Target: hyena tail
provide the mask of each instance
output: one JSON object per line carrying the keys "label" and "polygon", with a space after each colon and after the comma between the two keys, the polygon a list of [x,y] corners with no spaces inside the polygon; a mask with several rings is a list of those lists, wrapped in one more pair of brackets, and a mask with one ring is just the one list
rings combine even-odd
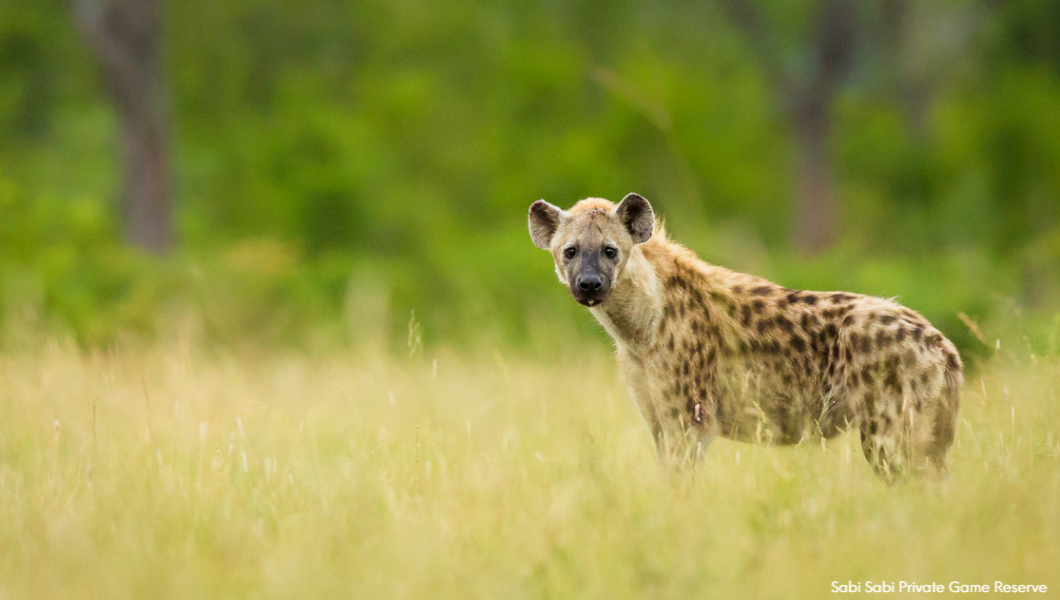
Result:
{"label": "hyena tail", "polygon": [[960,368],[947,369],[935,418],[933,430],[933,438],[927,450],[927,456],[940,473],[946,473],[947,469],[945,460],[946,454],[954,439],[957,426],[961,391],[963,384],[963,375]]}

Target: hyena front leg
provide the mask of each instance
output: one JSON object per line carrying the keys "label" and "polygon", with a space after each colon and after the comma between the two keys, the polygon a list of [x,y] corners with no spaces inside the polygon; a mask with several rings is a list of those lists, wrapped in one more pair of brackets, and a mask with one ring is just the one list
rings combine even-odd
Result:
{"label": "hyena front leg", "polygon": [[692,400],[682,397],[664,397],[659,405],[663,417],[661,438],[657,442],[657,451],[662,461],[671,466],[690,466],[700,462],[718,431],[715,405],[705,397]]}
{"label": "hyena front leg", "polygon": [[646,370],[640,362],[620,350],[618,358],[620,369],[633,401],[645,422],[648,426],[654,442],[657,460],[662,464],[663,460],[662,450],[664,437],[662,419],[648,383]]}
{"label": "hyena front leg", "polygon": [[621,370],[634,402],[651,431],[654,440],[657,460],[661,466],[667,467],[693,464],[701,458],[718,431],[714,403],[705,398],[693,403],[683,398],[673,397],[651,386],[649,382],[653,379],[642,364],[620,351],[619,358]]}

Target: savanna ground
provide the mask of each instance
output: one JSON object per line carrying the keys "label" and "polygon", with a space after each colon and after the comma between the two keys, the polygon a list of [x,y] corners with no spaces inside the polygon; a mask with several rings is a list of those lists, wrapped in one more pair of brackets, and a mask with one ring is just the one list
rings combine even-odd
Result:
{"label": "savanna ground", "polygon": [[949,483],[884,486],[874,477],[861,455],[855,432],[830,442],[771,449],[717,440],[695,473],[662,474],[654,461],[649,435],[619,382],[609,348],[593,343],[569,360],[532,360],[499,350],[401,357],[368,351],[313,353],[211,349],[180,341],[109,351],[86,351],[56,340],[36,350],[0,355],[0,598],[625,598],[818,598],[829,595],[833,580],[1048,584],[1052,597],[1060,588],[1060,360],[1002,351],[968,377]]}

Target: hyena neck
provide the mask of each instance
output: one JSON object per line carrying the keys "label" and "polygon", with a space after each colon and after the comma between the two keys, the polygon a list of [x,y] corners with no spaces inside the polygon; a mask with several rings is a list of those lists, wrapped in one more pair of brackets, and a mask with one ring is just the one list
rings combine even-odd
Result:
{"label": "hyena neck", "polygon": [[663,307],[662,283],[655,266],[639,246],[635,246],[626,264],[614,285],[608,299],[600,305],[590,309],[597,319],[621,347],[634,354],[640,354],[651,346]]}

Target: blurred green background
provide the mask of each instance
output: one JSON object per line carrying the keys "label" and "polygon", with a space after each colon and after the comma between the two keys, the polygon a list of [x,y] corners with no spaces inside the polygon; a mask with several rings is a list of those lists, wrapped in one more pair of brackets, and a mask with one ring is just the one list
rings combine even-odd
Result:
{"label": "blurred green background", "polygon": [[[132,0],[157,11],[154,25],[134,31],[126,56],[108,54],[98,25],[120,41],[130,0],[0,0],[0,349],[16,349],[59,334],[90,347],[180,334],[218,343],[260,343],[307,348],[381,342],[402,353],[420,333],[425,345],[510,345],[546,355],[570,345],[569,335],[603,336],[555,279],[548,255],[533,248],[526,231],[526,208],[539,197],[564,206],[589,195],[618,199],[634,189],[651,200],[675,237],[710,261],[799,288],[848,290],[897,298],[931,318],[970,356],[993,353],[992,324],[1019,322],[1039,353],[1060,348],[1060,1],[842,0],[722,1],[709,3],[512,1]],[[155,110],[169,164],[163,170],[170,238],[137,232],[129,219],[127,139],[135,134],[137,106]],[[115,82],[125,58],[157,94],[144,98]],[[957,313],[988,330],[980,341]]]}

